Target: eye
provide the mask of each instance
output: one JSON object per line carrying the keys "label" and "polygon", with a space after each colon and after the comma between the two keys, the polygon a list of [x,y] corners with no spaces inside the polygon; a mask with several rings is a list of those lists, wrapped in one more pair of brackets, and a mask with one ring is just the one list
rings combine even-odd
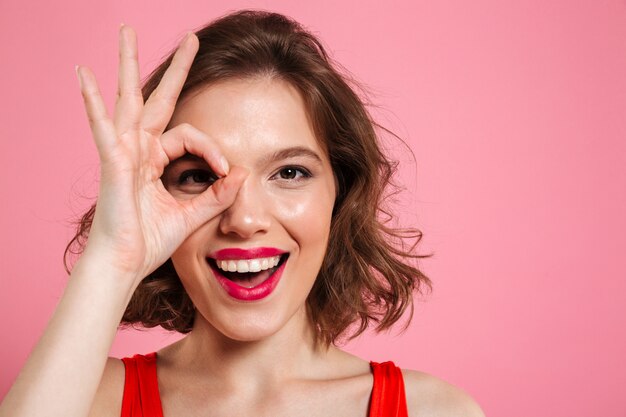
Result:
{"label": "eye", "polygon": [[276,178],[282,180],[295,181],[299,181],[311,177],[310,172],[304,168],[295,166],[287,166],[280,169],[274,176],[279,178]]}
{"label": "eye", "polygon": [[207,170],[201,169],[190,169],[192,170],[187,170],[181,173],[177,181],[179,186],[203,187],[207,187],[207,188],[211,185],[218,179],[215,174]]}

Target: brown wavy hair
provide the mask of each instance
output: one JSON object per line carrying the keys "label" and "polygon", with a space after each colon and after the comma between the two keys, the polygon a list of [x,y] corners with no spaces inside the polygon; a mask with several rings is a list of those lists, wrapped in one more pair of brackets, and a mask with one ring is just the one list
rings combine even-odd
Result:
{"label": "brown wavy hair", "polygon": [[[294,20],[279,14],[261,11],[244,10],[221,17],[196,32],[200,46],[181,92],[181,97],[210,84],[227,79],[266,76],[287,81],[301,93],[316,135],[327,149],[338,187],[332,218],[328,248],[319,273],[307,300],[308,315],[315,326],[317,338],[327,344],[336,343],[342,336],[357,337],[373,323],[378,331],[389,329],[409,309],[409,324],[413,311],[413,294],[431,288],[431,280],[416,266],[418,258],[427,257],[414,251],[422,236],[418,229],[401,229],[390,226],[394,218],[384,202],[400,190],[391,182],[397,166],[382,153],[378,132],[395,135],[375,122],[366,109],[366,102],[354,90],[363,91],[347,72],[332,60],[319,40]],[[186,333],[192,329],[196,310],[184,289],[170,259],[139,283],[122,318],[122,325],[161,326],[166,329]],[[81,253],[86,242],[95,210],[95,204],[79,220],[76,234],[66,248],[64,259],[67,268],[68,255]],[[154,91],[171,62],[173,52],[149,76],[142,89],[144,100]]]}

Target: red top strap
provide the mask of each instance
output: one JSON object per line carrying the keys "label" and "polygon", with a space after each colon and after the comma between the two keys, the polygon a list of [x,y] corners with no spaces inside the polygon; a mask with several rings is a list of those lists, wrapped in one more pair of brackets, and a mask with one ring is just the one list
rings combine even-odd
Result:
{"label": "red top strap", "polygon": [[408,417],[404,384],[401,369],[396,366],[392,361],[382,363],[370,362],[374,380],[370,404],[370,417]]}
{"label": "red top strap", "polygon": [[[121,417],[163,417],[162,406],[159,393],[156,366],[156,352],[145,355],[136,355],[131,358],[122,358],[125,368],[125,381]],[[369,417],[408,417],[403,379],[401,370],[391,361],[382,363],[370,362],[374,382],[371,395],[369,411]]]}
{"label": "red top strap", "polygon": [[131,358],[122,358],[125,366],[125,381],[121,417],[163,417],[162,408],[158,387],[158,382],[156,368],[156,353],[153,352],[144,356],[138,354]]}

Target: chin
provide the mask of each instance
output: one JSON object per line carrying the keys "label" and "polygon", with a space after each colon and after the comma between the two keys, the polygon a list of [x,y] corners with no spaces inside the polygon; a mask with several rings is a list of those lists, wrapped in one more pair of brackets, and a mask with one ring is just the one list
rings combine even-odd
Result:
{"label": "chin", "polygon": [[246,314],[244,313],[234,314],[224,320],[220,320],[220,318],[213,315],[211,320],[208,320],[198,312],[196,320],[200,319],[199,326],[194,326],[194,328],[206,326],[227,339],[240,342],[254,342],[263,340],[272,336],[286,326],[286,320],[280,317],[276,314],[271,315],[263,314]]}

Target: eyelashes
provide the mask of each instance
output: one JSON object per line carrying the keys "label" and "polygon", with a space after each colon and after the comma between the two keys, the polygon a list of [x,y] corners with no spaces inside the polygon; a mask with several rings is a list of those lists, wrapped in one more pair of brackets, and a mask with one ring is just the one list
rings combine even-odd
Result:
{"label": "eyelashes", "polygon": [[202,185],[206,184],[206,187],[208,187],[214,183],[218,178],[214,173],[208,170],[204,169],[191,169],[185,171],[181,173],[177,180],[177,186],[192,186],[198,184]]}
{"label": "eyelashes", "polygon": [[[197,194],[202,192],[211,186],[211,185],[220,178],[208,168],[194,168],[184,170],[178,174],[171,172],[166,182],[166,187],[170,192],[175,191],[178,193],[193,194]],[[309,170],[301,166],[289,165],[280,168],[268,178],[273,181],[280,187],[291,188],[302,185],[305,181],[313,176]]]}
{"label": "eyelashes", "polygon": [[169,193],[176,197],[181,197],[188,195],[200,194],[212,185],[212,184],[220,178],[205,164],[189,163],[185,161],[181,162],[175,162],[166,167],[161,179],[164,186]]}
{"label": "eyelashes", "polygon": [[294,181],[298,182],[306,179],[312,177],[310,171],[303,167],[299,166],[286,166],[279,169],[271,178],[286,181]]}
{"label": "eyelashes", "polygon": [[[207,184],[207,188],[220,178],[208,169],[201,169],[197,168],[183,171],[177,179],[177,185],[181,186],[199,184]],[[297,166],[286,166],[278,170],[271,178],[272,180],[300,181],[312,176],[309,170],[305,168]]]}

